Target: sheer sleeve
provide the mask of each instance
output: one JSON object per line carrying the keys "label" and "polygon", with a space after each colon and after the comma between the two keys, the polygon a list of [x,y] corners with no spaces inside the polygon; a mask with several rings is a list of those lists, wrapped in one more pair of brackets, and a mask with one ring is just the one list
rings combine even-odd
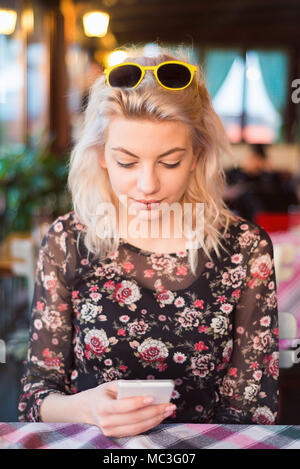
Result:
{"label": "sheer sleeve", "polygon": [[68,257],[68,234],[63,225],[63,217],[59,217],[50,227],[42,241],[37,262],[35,286],[31,310],[30,329],[28,352],[24,373],[21,380],[22,388],[18,409],[20,421],[40,422],[40,406],[44,398],[51,393],[70,394],[70,383],[69,374],[72,364],[72,327],[71,318],[72,313],[71,290],[69,285],[67,255]]}
{"label": "sheer sleeve", "polygon": [[214,421],[218,423],[265,424],[275,424],[277,416],[278,396],[279,356],[278,327],[278,317],[275,274],[272,243],[267,233],[259,226],[259,235],[252,248],[248,257],[245,281],[234,313],[232,354],[225,375],[219,380],[217,392],[219,399],[216,409]]}

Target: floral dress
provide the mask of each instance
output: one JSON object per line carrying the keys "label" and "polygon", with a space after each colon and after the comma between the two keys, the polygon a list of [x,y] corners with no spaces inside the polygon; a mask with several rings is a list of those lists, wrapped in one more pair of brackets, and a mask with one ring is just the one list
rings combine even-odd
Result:
{"label": "floral dress", "polygon": [[219,258],[214,254],[208,259],[201,247],[198,251],[198,263],[196,277],[190,270],[187,251],[168,254],[159,254],[143,250],[121,239],[118,250],[101,261],[86,249],[83,238],[86,227],[79,222],[73,211],[54,220],[42,241],[36,271],[36,279],[32,308],[28,354],[23,376],[19,407],[19,421],[40,422],[40,403],[50,393],[74,394],[113,380],[125,379],[173,379],[176,384],[170,401],[178,407],[164,422],[267,424],[275,424],[277,419],[279,363],[277,302],[272,241],[260,226],[239,217],[230,225],[224,243],[226,251],[222,250]]}

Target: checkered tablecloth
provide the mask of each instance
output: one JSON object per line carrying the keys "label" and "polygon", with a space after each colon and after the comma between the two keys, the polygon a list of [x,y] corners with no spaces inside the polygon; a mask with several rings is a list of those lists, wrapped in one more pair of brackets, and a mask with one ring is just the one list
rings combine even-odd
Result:
{"label": "checkered tablecloth", "polygon": [[230,449],[300,449],[300,426],[278,425],[238,425],[200,424],[162,424],[149,431],[135,437],[114,438],[104,436],[98,428],[94,426],[79,424],[53,423],[23,423],[0,423],[0,449],[17,449],[116,449]]}

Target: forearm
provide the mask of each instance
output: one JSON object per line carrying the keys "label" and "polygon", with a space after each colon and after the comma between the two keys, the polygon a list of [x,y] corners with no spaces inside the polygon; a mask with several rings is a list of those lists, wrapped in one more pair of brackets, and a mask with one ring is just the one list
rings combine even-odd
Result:
{"label": "forearm", "polygon": [[40,407],[40,417],[42,422],[59,422],[82,423],[89,423],[88,418],[86,414],[86,407],[84,401],[84,392],[79,392],[81,393],[70,395],[64,395],[57,393],[53,393],[48,395],[43,401]]}

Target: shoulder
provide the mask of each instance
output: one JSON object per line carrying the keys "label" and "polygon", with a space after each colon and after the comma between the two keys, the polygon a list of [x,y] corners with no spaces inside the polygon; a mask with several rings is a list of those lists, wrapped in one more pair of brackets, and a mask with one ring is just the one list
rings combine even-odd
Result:
{"label": "shoulder", "polygon": [[48,236],[54,236],[58,237],[62,235],[66,236],[67,235],[71,236],[79,232],[86,232],[86,227],[80,223],[75,214],[73,210],[67,213],[56,218],[50,225],[46,234]]}
{"label": "shoulder", "polygon": [[272,241],[270,237],[263,227],[253,222],[238,216],[236,216],[234,221],[231,222],[225,235],[226,244],[232,247],[234,251],[240,251],[249,252],[249,254],[257,248],[268,247],[272,251]]}
{"label": "shoulder", "polygon": [[67,213],[56,218],[50,225],[42,240],[41,247],[44,250],[55,252],[58,254],[59,252],[66,255],[67,251],[71,251],[72,246],[75,246],[80,239],[80,235],[86,231],[86,227],[80,223],[75,214],[73,210]]}

